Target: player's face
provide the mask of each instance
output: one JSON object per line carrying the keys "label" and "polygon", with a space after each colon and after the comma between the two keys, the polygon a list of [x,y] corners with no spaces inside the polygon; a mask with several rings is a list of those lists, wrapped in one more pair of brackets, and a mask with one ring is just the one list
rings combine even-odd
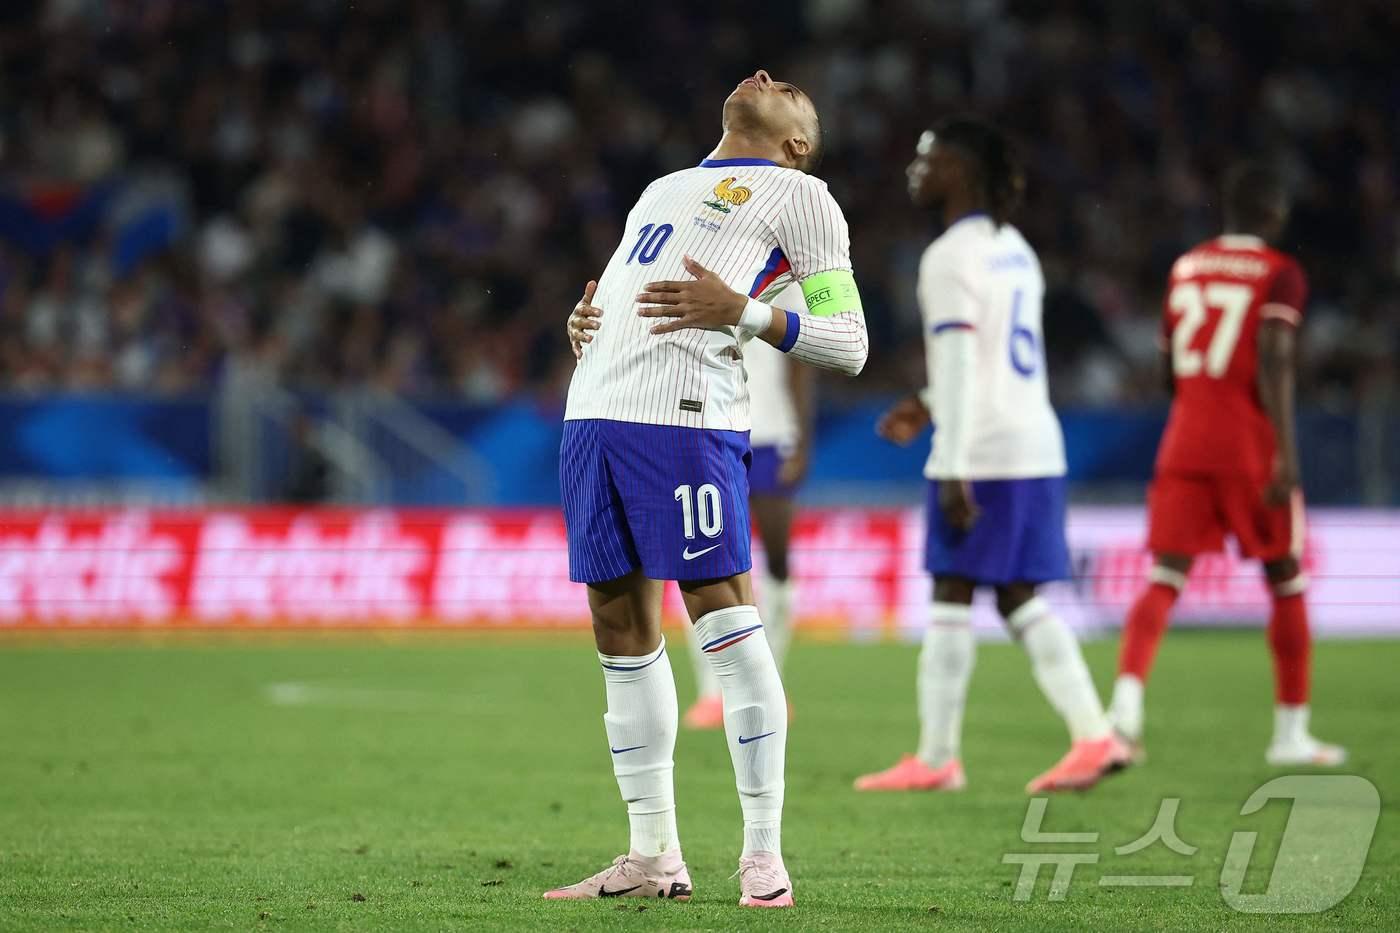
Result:
{"label": "player's face", "polygon": [[791,148],[802,149],[796,155],[806,157],[814,144],[810,131],[816,120],[815,107],[805,93],[790,83],[775,80],[765,71],[761,69],[740,82],[725,101],[723,115],[725,128],[749,132],[758,132],[783,143],[792,142]]}
{"label": "player's face", "polygon": [[940,146],[934,133],[930,130],[923,133],[917,143],[915,156],[907,168],[906,173],[911,201],[917,206],[927,208],[937,207],[946,197],[948,186],[952,180],[953,160],[945,147]]}

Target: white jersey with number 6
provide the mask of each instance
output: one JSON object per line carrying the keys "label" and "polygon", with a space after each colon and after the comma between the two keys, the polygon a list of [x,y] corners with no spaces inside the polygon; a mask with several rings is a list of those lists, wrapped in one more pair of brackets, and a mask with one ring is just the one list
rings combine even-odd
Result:
{"label": "white jersey with number 6", "polygon": [[636,298],[650,281],[691,279],[681,260],[687,255],[719,277],[734,291],[768,301],[788,283],[826,272],[851,269],[847,222],[824,182],[814,177],[758,159],[711,160],[661,178],[649,185],[629,213],[623,238],[599,281],[593,303],[604,311],[600,324],[573,375],[564,419],[596,419],[738,431],[750,429],[750,407],[737,328],[687,329],[659,336],[648,331],[662,320],[638,317]]}
{"label": "white jersey with number 6", "polygon": [[[1042,313],[1044,282],[1037,256],[1018,230],[1006,223],[998,227],[986,214],[974,214],[955,222],[926,249],[919,267],[918,295],[922,313],[929,382],[935,417],[935,435],[924,475],[930,479],[1012,479],[1060,476],[1067,472],[1061,428],[1049,399],[1043,346]],[[939,339],[955,333],[970,357],[958,360],[957,385],[934,366]],[[938,422],[937,411],[953,400],[964,404],[958,438],[950,436]]]}

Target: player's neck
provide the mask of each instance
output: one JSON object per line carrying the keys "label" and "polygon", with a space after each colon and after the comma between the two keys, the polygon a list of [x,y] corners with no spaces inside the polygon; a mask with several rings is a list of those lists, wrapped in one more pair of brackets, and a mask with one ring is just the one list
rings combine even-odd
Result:
{"label": "player's neck", "polygon": [[780,165],[786,165],[786,155],[780,146],[776,148],[770,141],[758,139],[733,129],[725,131],[719,143],[707,158],[716,160],[735,159],[764,159]]}
{"label": "player's neck", "polygon": [[972,214],[989,213],[987,206],[974,196],[952,194],[946,200],[943,207],[943,221],[945,227],[950,226],[959,220]]}

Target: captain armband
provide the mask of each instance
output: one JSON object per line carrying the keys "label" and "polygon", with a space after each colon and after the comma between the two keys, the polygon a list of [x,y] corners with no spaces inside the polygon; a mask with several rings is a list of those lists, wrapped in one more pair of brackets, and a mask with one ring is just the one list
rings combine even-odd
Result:
{"label": "captain armband", "polygon": [[832,270],[807,277],[800,282],[809,315],[824,317],[848,311],[864,312],[852,272],[847,270]]}

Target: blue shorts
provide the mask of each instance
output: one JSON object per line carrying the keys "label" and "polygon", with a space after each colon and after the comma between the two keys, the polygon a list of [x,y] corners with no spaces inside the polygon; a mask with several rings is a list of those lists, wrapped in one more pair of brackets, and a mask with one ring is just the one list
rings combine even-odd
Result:
{"label": "blue shorts", "polygon": [[779,474],[790,453],[790,448],[778,445],[763,445],[752,447],[752,465],[749,477],[751,494],[791,497],[796,494],[797,484],[783,483]]}
{"label": "blue shorts", "polygon": [[748,433],[590,419],[565,422],[560,454],[560,480],[569,551],[570,580],[593,583],[619,578],[640,567],[647,577],[660,580],[698,580],[722,578],[748,571],[751,566],[748,469],[750,462]]}
{"label": "blue shorts", "polygon": [[938,503],[938,481],[929,481],[927,498],[926,569],[935,576],[963,577],[980,584],[1040,583],[1070,578],[1070,561],[1065,535],[1066,482],[1063,477],[972,481],[972,496],[982,512],[969,532],[958,531],[947,524]]}

